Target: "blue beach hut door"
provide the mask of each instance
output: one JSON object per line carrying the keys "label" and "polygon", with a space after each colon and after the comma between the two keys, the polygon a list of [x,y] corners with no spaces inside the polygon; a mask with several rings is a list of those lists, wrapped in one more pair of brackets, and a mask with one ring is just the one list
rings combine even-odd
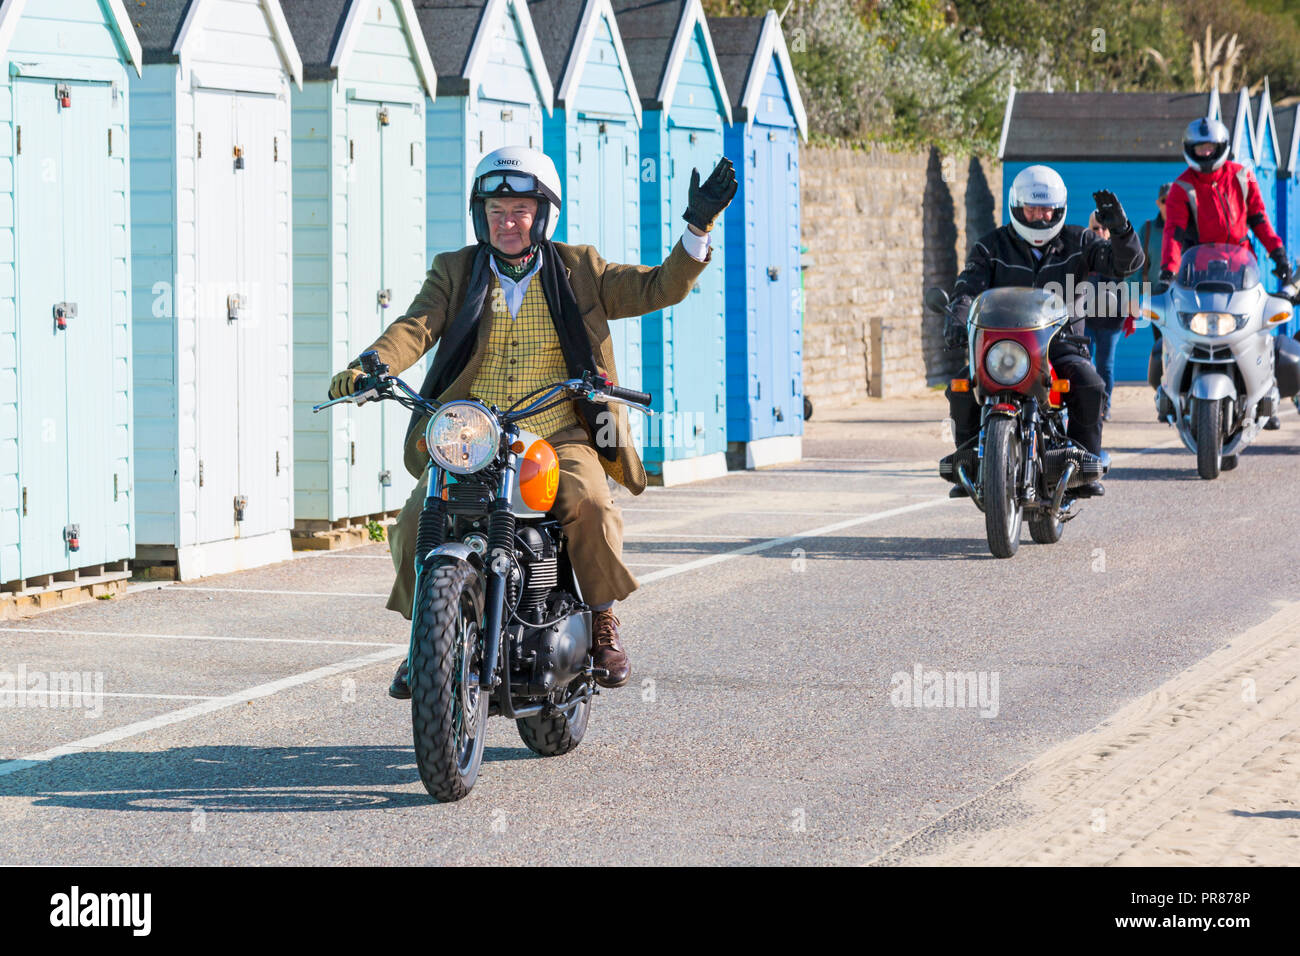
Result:
{"label": "blue beach hut door", "polygon": [[757,281],[767,294],[757,297],[758,308],[766,313],[757,316],[758,354],[768,358],[766,366],[760,365],[756,407],[760,434],[797,435],[802,411],[794,376],[791,330],[799,328],[793,313],[796,309],[791,263],[799,261],[791,249],[792,191],[798,188],[792,176],[795,131],[757,127],[755,149],[768,154],[755,164],[758,169],[767,171],[772,180],[765,184],[770,191],[763,193],[755,205],[759,217],[756,234],[759,256]]}
{"label": "blue beach hut door", "polygon": [[[108,552],[107,530],[114,491],[101,469],[78,466],[78,461],[98,462],[110,459],[112,396],[112,370],[104,358],[112,354],[109,262],[103,251],[109,247],[109,158],[105,143],[111,95],[108,84],[16,78],[13,83],[15,136],[16,240],[20,310],[18,363],[22,483],[20,526],[22,572],[25,576],[105,562]],[[70,523],[79,525],[78,552],[72,553],[63,531]],[[59,87],[66,87],[68,107],[62,106]],[[66,302],[62,328],[56,312]]]}

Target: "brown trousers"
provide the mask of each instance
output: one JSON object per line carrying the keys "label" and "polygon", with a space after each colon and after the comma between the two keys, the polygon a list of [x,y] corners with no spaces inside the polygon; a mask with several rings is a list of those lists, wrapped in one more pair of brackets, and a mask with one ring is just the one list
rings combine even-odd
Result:
{"label": "brown trousers", "polygon": [[[592,606],[625,599],[639,585],[622,561],[623,523],[621,513],[612,501],[605,473],[585,428],[579,425],[559,432],[548,439],[555,448],[560,466],[558,493],[551,512],[560,522],[567,537],[570,559],[585,601]],[[403,508],[395,524],[388,531],[396,578],[387,606],[410,620],[413,603],[415,582],[415,549],[419,520],[427,491],[428,473],[427,469]]]}

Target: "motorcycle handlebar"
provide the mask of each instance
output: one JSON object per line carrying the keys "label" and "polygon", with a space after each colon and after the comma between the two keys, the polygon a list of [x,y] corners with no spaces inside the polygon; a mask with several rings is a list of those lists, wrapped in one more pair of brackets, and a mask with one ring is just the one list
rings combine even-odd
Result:
{"label": "motorcycle handlebar", "polygon": [[652,395],[647,393],[611,384],[606,390],[607,394],[611,397],[647,407],[652,403]]}

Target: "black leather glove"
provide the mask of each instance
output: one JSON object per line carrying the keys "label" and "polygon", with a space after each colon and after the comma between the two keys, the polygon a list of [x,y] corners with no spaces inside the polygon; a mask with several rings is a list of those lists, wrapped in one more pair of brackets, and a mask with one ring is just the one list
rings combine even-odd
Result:
{"label": "black leather glove", "polygon": [[945,314],[944,338],[946,347],[953,350],[964,350],[968,344],[967,318],[969,310],[970,298],[963,296],[956,300]]}
{"label": "black leather glove", "polygon": [[1292,281],[1293,273],[1284,248],[1280,247],[1271,252],[1270,256],[1273,260],[1275,264],[1273,274],[1278,277],[1281,285],[1286,285]]}
{"label": "black leather glove", "polygon": [[1120,202],[1114,193],[1108,190],[1101,190],[1093,193],[1097,211],[1096,216],[1098,224],[1111,232],[1113,236],[1126,234],[1132,228]]}
{"label": "black leather glove", "polygon": [[1159,274],[1157,282],[1152,285],[1152,294],[1157,295],[1163,295],[1167,290],[1174,277],[1174,273],[1167,269],[1162,269]]}
{"label": "black leather glove", "polygon": [[738,185],[732,163],[724,156],[705,182],[701,185],[698,169],[693,167],[688,192],[688,207],[682,216],[688,223],[705,232],[710,231],[716,219],[730,203],[737,190]]}

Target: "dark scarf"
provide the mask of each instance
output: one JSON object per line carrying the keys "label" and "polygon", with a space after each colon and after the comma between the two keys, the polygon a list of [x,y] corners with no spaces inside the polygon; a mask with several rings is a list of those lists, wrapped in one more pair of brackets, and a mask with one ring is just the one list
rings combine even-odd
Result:
{"label": "dark scarf", "polygon": [[[480,244],[473,259],[469,284],[464,303],[441,338],[420,392],[426,400],[435,401],[467,367],[477,340],[478,329],[491,280],[490,251],[486,244]],[[533,281],[539,281],[560,342],[569,376],[580,379],[585,372],[596,373],[596,364],[590,341],[581,318],[581,312],[554,243],[546,239],[536,248],[542,264]],[[594,437],[597,451],[608,460],[615,461],[617,456],[617,437],[605,442],[601,440],[608,430],[600,427],[597,417],[603,408],[580,398],[575,404]],[[416,427],[423,413],[414,412],[408,427],[408,436]]]}
{"label": "dark scarf", "polygon": [[517,265],[512,263],[500,255],[494,252],[494,256],[498,269],[505,277],[517,282],[525,276],[535,266],[538,248],[534,245]]}

